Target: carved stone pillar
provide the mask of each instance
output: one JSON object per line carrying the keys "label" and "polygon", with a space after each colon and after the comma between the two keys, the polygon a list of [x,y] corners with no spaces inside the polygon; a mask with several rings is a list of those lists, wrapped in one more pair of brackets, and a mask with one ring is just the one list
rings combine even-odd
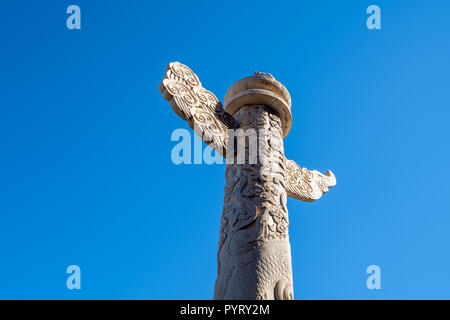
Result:
{"label": "carved stone pillar", "polygon": [[[245,144],[245,164],[238,164],[239,155],[230,161],[227,153],[226,184],[220,234],[218,257],[218,276],[216,281],[214,299],[293,299],[293,293],[290,246],[288,232],[288,220],[286,185],[286,159],[284,155],[283,139],[291,127],[290,96],[286,89],[269,74],[256,73],[252,76],[242,79],[235,83],[228,91],[225,98],[225,111],[231,114],[239,125],[234,151],[241,151],[239,144]],[[253,149],[257,149],[257,159],[251,163]],[[248,138],[247,144],[240,138],[242,135]],[[229,137],[229,147],[233,139]],[[256,135],[256,139],[252,139],[252,135]]]}
{"label": "carved stone pillar", "polygon": [[[291,98],[286,88],[270,74],[258,73],[238,81],[230,87],[225,96],[224,107],[212,92],[204,88],[196,74],[188,67],[178,62],[170,62],[167,68],[159,89],[177,115],[184,119],[200,138],[222,156],[227,158],[225,195],[220,230],[218,257],[218,276],[216,281],[214,295],[214,299],[293,299],[293,294],[290,245],[288,234],[288,214],[286,203],[286,196],[308,202],[315,201],[336,184],[336,178],[330,170],[325,173],[300,167],[295,161],[285,159],[283,141],[290,129],[292,121],[291,110]],[[241,134],[249,143],[242,143]]]}
{"label": "carved stone pillar", "polygon": [[288,219],[285,170],[286,160],[284,156],[282,123],[280,119],[269,107],[262,105],[246,105],[234,114],[242,132],[247,137],[256,132],[258,157],[256,163],[250,164],[249,149],[253,147],[249,136],[245,149],[245,164],[228,163],[226,169],[226,182],[218,254],[218,276],[216,281],[214,299],[293,299],[291,256],[288,232]]}

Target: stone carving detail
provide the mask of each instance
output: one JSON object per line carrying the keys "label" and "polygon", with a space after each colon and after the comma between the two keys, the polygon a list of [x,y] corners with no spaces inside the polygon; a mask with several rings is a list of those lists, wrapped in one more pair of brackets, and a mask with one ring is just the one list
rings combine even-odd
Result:
{"label": "stone carving detail", "polygon": [[[270,113],[266,106],[258,105],[246,106],[239,110],[235,116],[241,128],[245,130],[254,129],[258,136],[258,151],[265,153],[256,164],[227,164],[225,192],[219,243],[218,260],[218,276],[215,287],[214,299],[293,299],[293,293],[290,248],[288,236],[288,213],[286,204],[285,177],[285,162],[282,138],[281,120],[275,115]],[[250,144],[246,144],[246,153]]]}
{"label": "stone carving detail", "polygon": [[311,202],[318,199],[337,183],[331,170],[323,174],[315,170],[311,171],[298,165],[284,156],[283,140],[291,128],[290,95],[284,86],[269,74],[261,73],[239,80],[228,91],[225,97],[225,110],[214,94],[204,88],[195,73],[185,65],[173,61],[167,66],[164,78],[159,87],[160,91],[176,113],[209,145],[228,160],[230,152],[236,159],[236,140],[233,129],[252,130],[256,133],[257,149],[257,162],[250,162],[250,141],[244,145],[246,162],[242,163],[227,161],[225,177],[226,181],[223,209],[221,219],[218,255],[218,275],[214,292],[214,299],[293,299],[293,289],[290,246],[288,230],[289,222],[287,206],[287,196],[304,201]]}
{"label": "stone carving detail", "polygon": [[323,174],[315,170],[311,171],[305,168],[302,168],[292,160],[286,160],[287,189],[287,193],[289,197],[304,201],[311,202],[317,200],[332,187],[336,185],[336,179],[333,173],[329,170]]}
{"label": "stone carving detail", "polygon": [[[236,129],[240,126],[233,116],[225,112],[220,102],[213,93],[203,88],[201,83],[196,74],[188,67],[178,62],[171,62],[166,68],[165,76],[159,87],[160,91],[176,113],[183,119],[187,121],[189,125],[200,137],[204,141],[223,156],[226,156],[227,134],[227,129]],[[286,190],[288,196],[303,201],[312,202],[318,199],[332,187],[336,184],[336,179],[331,171],[327,171],[324,175],[317,171],[310,171],[306,168],[302,168],[292,160],[286,160]],[[257,74],[273,78],[273,76],[259,72]]]}
{"label": "stone carving detail", "polygon": [[163,96],[170,104],[173,110],[183,119],[187,121],[189,125],[201,139],[222,155],[225,156],[226,152],[226,133],[229,128],[237,128],[237,124],[232,116],[224,111],[222,105],[213,93],[203,88],[198,78],[192,70],[186,66],[178,62],[172,62],[167,66],[165,75],[163,80],[160,84],[159,89]]}

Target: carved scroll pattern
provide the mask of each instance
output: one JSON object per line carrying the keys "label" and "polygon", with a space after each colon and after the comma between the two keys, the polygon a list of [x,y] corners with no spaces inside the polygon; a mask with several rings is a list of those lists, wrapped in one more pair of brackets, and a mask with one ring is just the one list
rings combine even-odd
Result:
{"label": "carved scroll pattern", "polygon": [[332,187],[336,185],[336,179],[334,175],[331,171],[328,171],[323,174],[315,170],[311,171],[305,168],[302,168],[293,161],[286,159],[286,168],[287,186],[286,190],[289,197],[304,201],[311,202],[317,200]]}
{"label": "carved scroll pattern", "polygon": [[216,299],[231,299],[235,298],[246,299],[293,299],[289,240],[288,239],[288,213],[286,205],[285,166],[281,122],[277,116],[270,114],[266,106],[245,106],[235,115],[243,130],[253,129],[258,132],[258,150],[264,150],[264,157],[256,164],[228,164],[226,171],[226,182],[223,211],[221,221],[218,258],[218,275],[214,295]]}
{"label": "carved scroll pattern", "polygon": [[[213,93],[203,88],[201,83],[196,74],[188,67],[178,62],[172,62],[167,66],[164,78],[159,88],[164,97],[170,104],[173,110],[183,119],[187,121],[189,125],[196,133],[204,141],[223,156],[226,156],[226,145],[227,129],[238,129],[238,123],[232,116],[224,111],[222,105]],[[319,199],[328,189],[336,184],[336,179],[331,171],[327,171],[324,175],[317,171],[310,171],[297,165],[294,161],[288,160],[284,158],[286,163],[286,190],[289,197],[309,202]]]}
{"label": "carved scroll pattern", "polygon": [[160,91],[176,113],[183,119],[187,121],[189,125],[201,139],[222,155],[226,155],[226,133],[228,128],[237,128],[237,124],[233,117],[224,111],[222,105],[213,93],[203,88],[200,81],[194,72],[186,66],[177,62],[172,62],[167,66],[165,76],[159,87]]}

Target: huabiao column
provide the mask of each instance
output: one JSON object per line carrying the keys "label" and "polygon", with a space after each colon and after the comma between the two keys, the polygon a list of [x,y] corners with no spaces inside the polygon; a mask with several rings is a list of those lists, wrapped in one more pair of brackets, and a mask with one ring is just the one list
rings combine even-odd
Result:
{"label": "huabiao column", "polygon": [[214,299],[293,299],[293,289],[291,257],[288,229],[289,222],[286,201],[287,196],[303,201],[312,202],[317,200],[337,183],[335,177],[331,170],[324,173],[300,167],[295,161],[286,159],[284,152],[283,140],[289,132],[292,120],[290,95],[284,86],[269,74],[261,73],[240,80],[231,86],[225,97],[225,108],[212,92],[204,88],[196,74],[188,67],[178,62],[170,62],[158,89],[176,114],[187,122],[197,135],[219,154],[227,158],[225,194],[220,227],[218,258],[218,273],[214,293]]}
{"label": "huabiao column", "polygon": [[237,132],[229,141],[240,143],[246,147],[235,148],[235,151],[245,152],[243,159],[239,164],[239,155],[234,154],[232,160],[227,162],[225,178],[226,182],[223,210],[221,218],[220,236],[218,254],[218,275],[215,286],[214,299],[293,299],[293,289],[290,246],[288,231],[288,218],[286,186],[286,159],[284,155],[283,139],[287,134],[291,126],[291,99],[286,88],[269,74],[255,73],[255,75],[242,79],[231,86],[225,97],[225,111],[234,117],[239,125]]}

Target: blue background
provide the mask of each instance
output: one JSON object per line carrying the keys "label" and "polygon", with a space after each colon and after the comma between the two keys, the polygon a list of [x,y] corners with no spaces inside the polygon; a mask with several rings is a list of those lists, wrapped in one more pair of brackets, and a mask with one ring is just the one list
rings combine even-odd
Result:
{"label": "blue background", "polygon": [[[335,172],[339,184],[315,204],[288,199],[295,299],[385,299],[450,298],[450,228],[449,183],[450,2],[444,1],[72,1],[2,1],[0,5],[0,299],[211,299],[216,273],[216,255],[224,182],[224,165],[173,165],[170,156],[175,143],[169,140],[174,129],[189,127],[176,116],[157,90],[167,64],[175,60],[188,65],[199,75],[203,85],[222,99],[231,83],[256,71],[270,72],[288,88],[292,97],[293,128],[285,141],[286,156],[307,168]],[[381,291],[366,289],[366,267],[373,264],[382,267]],[[71,3],[81,6],[82,30],[66,29],[66,9]],[[80,265],[82,290],[67,290],[65,269],[72,264]],[[373,3],[381,6],[382,30],[368,30],[366,8]]]}

